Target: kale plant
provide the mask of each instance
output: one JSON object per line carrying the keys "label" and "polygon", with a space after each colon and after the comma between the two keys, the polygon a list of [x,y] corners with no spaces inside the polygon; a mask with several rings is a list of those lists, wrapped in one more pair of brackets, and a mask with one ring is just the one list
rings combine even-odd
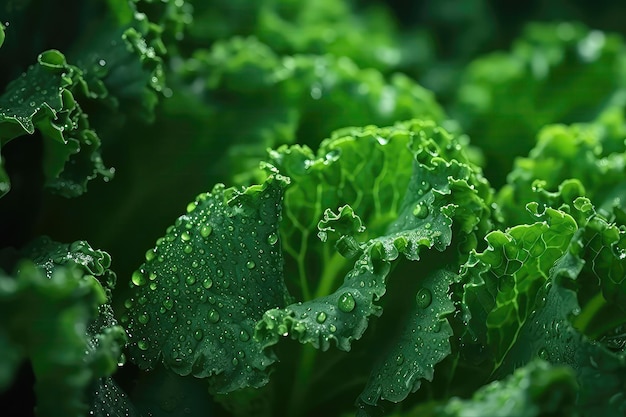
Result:
{"label": "kale plant", "polygon": [[99,417],[314,416],[576,417],[626,416],[626,46],[613,17],[624,12],[624,6],[583,2],[566,8],[525,6],[509,15],[488,1],[415,3],[364,1],[120,0],[73,2],[66,8],[41,0],[9,1],[0,5],[0,237],[0,390],[6,415]]}

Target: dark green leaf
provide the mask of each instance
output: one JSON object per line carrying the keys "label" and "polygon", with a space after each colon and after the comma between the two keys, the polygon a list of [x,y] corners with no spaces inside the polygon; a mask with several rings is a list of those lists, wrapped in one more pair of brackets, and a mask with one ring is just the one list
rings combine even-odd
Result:
{"label": "dark green leaf", "polygon": [[240,190],[217,185],[211,193],[202,194],[186,208],[188,213],[178,218],[163,238],[158,239],[156,247],[146,253],[146,261],[131,277],[132,296],[125,304],[128,309],[123,320],[132,336],[130,347],[130,358],[144,369],[154,368],[160,360],[168,368],[181,375],[193,375],[197,377],[210,377],[213,392],[223,393],[249,386],[259,387],[268,381],[267,367],[275,361],[275,357],[263,351],[260,345],[253,340],[254,324],[267,309],[284,306],[287,294],[282,275],[282,258],[277,234],[281,210],[282,191],[289,180],[274,173],[264,184]]}
{"label": "dark green leaf", "polygon": [[394,340],[392,347],[378,362],[373,369],[367,384],[359,398],[359,403],[367,405],[376,405],[380,399],[396,402],[402,401],[411,393],[416,391],[420,388],[422,380],[432,381],[434,374],[434,366],[450,354],[451,350],[449,339],[452,335],[452,329],[445,316],[456,310],[448,294],[449,287],[456,278],[455,274],[445,271],[440,271],[424,279],[415,297],[415,303],[407,319],[401,334]]}

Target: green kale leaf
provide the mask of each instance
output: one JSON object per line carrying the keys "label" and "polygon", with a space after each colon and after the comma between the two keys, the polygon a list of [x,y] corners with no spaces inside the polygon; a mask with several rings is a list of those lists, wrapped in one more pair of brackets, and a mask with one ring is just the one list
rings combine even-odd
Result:
{"label": "green kale leaf", "polygon": [[131,282],[132,295],[125,303],[126,311],[121,319],[131,335],[130,358],[143,369],[153,369],[159,362],[180,375],[192,375],[203,378],[210,377],[212,392],[223,393],[250,386],[259,387],[269,380],[266,368],[276,360],[273,354],[265,352],[253,338],[255,322],[269,309],[284,306],[288,298],[282,275],[282,261],[278,233],[283,189],[288,183],[288,179],[274,172],[263,184],[240,189],[217,186],[209,193],[202,194],[187,207],[187,213],[178,219],[146,254],[146,262],[133,274]]}

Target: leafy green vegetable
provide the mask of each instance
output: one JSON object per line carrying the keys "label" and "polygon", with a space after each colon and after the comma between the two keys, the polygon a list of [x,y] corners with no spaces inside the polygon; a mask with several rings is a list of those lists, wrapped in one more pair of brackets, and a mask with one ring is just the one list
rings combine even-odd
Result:
{"label": "leafy green vegetable", "polygon": [[181,375],[192,374],[197,377],[213,376],[212,387],[213,392],[228,392],[247,386],[257,387],[267,382],[267,374],[262,372],[276,359],[271,355],[266,355],[253,339],[254,323],[267,309],[283,306],[288,295],[282,284],[282,263],[278,244],[277,227],[280,216],[281,190],[289,180],[277,174],[261,186],[253,186],[241,191],[217,185],[211,193],[203,194],[187,207],[188,214],[180,217],[163,238],[159,239],[155,248],[146,253],[146,263],[132,275],[132,286],[136,288],[133,297],[127,300],[125,307],[132,310],[121,320],[135,337],[130,346],[131,358],[143,368],[153,368],[161,356],[165,366]]}
{"label": "leafy green vegetable", "polygon": [[544,415],[565,416],[575,415],[575,411],[572,405],[578,387],[569,368],[563,367],[551,366],[542,361],[533,361],[526,366],[517,370],[510,376],[503,381],[494,382],[482,388],[469,400],[454,398],[447,404],[437,410],[439,416],[470,416],[480,414],[495,416],[540,416]]}
{"label": "leafy green vegetable", "polygon": [[[625,87],[624,47],[622,39],[618,36],[589,29],[578,23],[560,22],[552,24],[532,24],[527,26],[521,38],[516,41],[510,53],[496,52],[472,62],[468,68],[458,92],[455,115],[485,153],[488,173],[493,176],[509,172],[515,156],[524,156],[532,147],[535,134],[546,124],[591,121],[604,109],[604,105]],[[504,183],[503,176],[497,183]]]}
{"label": "leafy green vegetable", "polygon": [[[626,414],[626,118],[626,69],[621,6],[582,2],[571,5],[501,5],[483,0],[424,2],[258,0],[254,1],[114,0],[57,5],[42,0],[10,1],[0,4],[0,151],[0,315],[0,392],[7,415],[124,417],[415,416],[614,416]],[[34,402],[21,400],[23,392],[35,392]]]}
{"label": "leafy green vegetable", "polygon": [[[120,327],[91,324],[98,314],[98,306],[106,301],[104,290],[92,275],[86,275],[78,268],[56,268],[50,277],[32,263],[21,263],[15,278],[2,275],[2,315],[9,318],[2,326],[2,350],[9,362],[3,368],[2,387],[6,386],[19,363],[26,358],[30,359],[37,382],[34,388],[38,403],[38,416],[52,416],[60,412],[66,415],[83,415],[90,409],[83,392],[97,378],[110,375],[117,367],[117,357],[120,353],[120,341],[126,337]],[[19,309],[18,305],[29,305],[31,309]],[[19,310],[21,314],[13,314]]]}

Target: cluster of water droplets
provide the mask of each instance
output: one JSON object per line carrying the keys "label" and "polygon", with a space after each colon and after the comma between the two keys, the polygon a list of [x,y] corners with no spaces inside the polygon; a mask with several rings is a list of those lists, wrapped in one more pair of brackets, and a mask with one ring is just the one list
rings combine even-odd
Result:
{"label": "cluster of water droplets", "polygon": [[[282,265],[277,228],[280,210],[280,187],[267,185],[260,194],[255,196],[258,200],[229,205],[225,203],[223,187],[218,187],[210,194],[204,194],[187,206],[187,213],[177,220],[145,255],[146,262],[132,275],[130,284],[134,295],[125,301],[126,314],[121,318],[132,336],[131,353],[141,366],[150,368],[161,352],[167,366],[183,374],[191,373],[204,377],[228,368],[243,366],[241,373],[252,372],[252,367],[261,369],[268,359],[261,355],[260,348],[251,342],[256,320],[267,310],[284,304],[286,293],[282,279]],[[247,352],[254,352],[252,361],[247,363]],[[223,363],[223,357],[229,357],[228,363]]]}

